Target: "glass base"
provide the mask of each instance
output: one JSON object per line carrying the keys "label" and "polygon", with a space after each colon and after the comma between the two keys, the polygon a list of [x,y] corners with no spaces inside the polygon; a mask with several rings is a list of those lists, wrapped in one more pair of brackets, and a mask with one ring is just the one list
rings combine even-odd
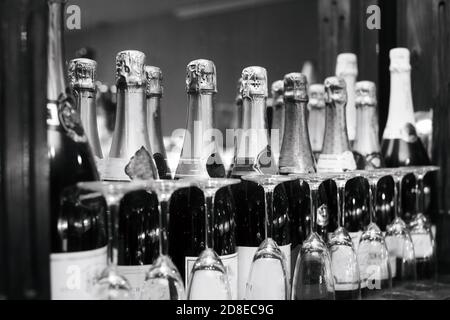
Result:
{"label": "glass base", "polygon": [[154,264],[150,268],[146,276],[146,279],[142,289],[142,293],[141,300],[185,300],[186,298],[183,282],[178,270],[169,257],[165,256],[160,256]]}
{"label": "glass base", "polygon": [[126,278],[117,273],[117,271],[113,268],[106,268],[97,280],[94,286],[94,298],[100,300],[130,300],[132,297],[132,290],[131,286]]}

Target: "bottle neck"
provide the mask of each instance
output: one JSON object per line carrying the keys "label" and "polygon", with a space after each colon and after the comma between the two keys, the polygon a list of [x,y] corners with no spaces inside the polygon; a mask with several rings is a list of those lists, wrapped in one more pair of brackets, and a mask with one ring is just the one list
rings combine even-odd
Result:
{"label": "bottle neck", "polygon": [[385,131],[383,136],[384,140],[407,139],[408,132],[407,127],[415,124],[414,111],[411,87],[411,76],[410,71],[402,71],[396,70],[391,72],[391,85],[390,96],[389,113]]}
{"label": "bottle neck", "polygon": [[47,73],[47,107],[48,111],[47,120],[48,125],[60,126],[58,114],[58,102],[64,98],[67,86],[66,85],[63,58],[63,15],[64,3],[59,1],[48,1],[49,10],[48,23]]}
{"label": "bottle neck", "polygon": [[161,126],[161,111],[160,107],[161,103],[161,96],[151,96],[147,98],[147,124],[148,126],[150,143],[152,148],[153,154],[161,154],[166,160],[166,152],[164,147],[162,131]]}
{"label": "bottle neck", "polygon": [[199,177],[209,177],[207,165],[221,165],[221,159],[217,152],[217,145],[222,145],[221,133],[213,128],[213,93],[190,93],[188,96],[188,119],[180,161],[176,173],[176,177],[188,177],[192,176]]}
{"label": "bottle neck", "polygon": [[[279,145],[280,149],[282,144],[285,127],[285,106],[280,104],[277,104],[272,107],[273,112],[272,115],[272,125],[271,134],[275,134],[277,132],[274,130],[278,130],[278,137]],[[274,151],[278,149],[274,147],[276,146],[272,146]]]}
{"label": "bottle neck", "polygon": [[99,138],[97,122],[96,103],[96,94],[95,90],[78,88],[73,90],[74,95],[76,100],[76,104],[78,111],[86,136],[91,146],[92,151],[95,156],[101,159],[103,158],[103,155]]}
{"label": "bottle neck", "polygon": [[146,115],[146,96],[144,87],[133,86],[135,87],[126,87],[118,88],[117,93],[117,107],[115,129],[110,154],[111,158],[131,159],[137,151],[144,147],[147,152],[152,155],[150,144],[148,137],[148,131]]}
{"label": "bottle neck", "polygon": [[353,146],[353,150],[364,156],[380,152],[379,133],[377,110],[375,106],[360,105],[357,109],[357,124],[358,122],[356,138]]}
{"label": "bottle neck", "polygon": [[312,173],[316,172],[316,165],[310,142],[307,121],[307,103],[305,102],[286,101],[285,116],[286,120],[285,125],[285,132],[281,149],[279,165],[281,174],[300,173]]}
{"label": "bottle neck", "polygon": [[347,88],[347,94],[346,117],[348,137],[349,141],[354,141],[356,137],[357,116],[356,114],[357,112],[355,104],[355,96],[356,76],[351,74],[343,76],[345,80]]}
{"label": "bottle neck", "polygon": [[321,152],[323,147],[325,128],[325,108],[317,108],[313,107],[309,109],[309,114],[308,123],[311,145],[313,152]]}
{"label": "bottle neck", "polygon": [[259,164],[258,161],[262,153],[267,150],[268,144],[268,136],[266,118],[266,98],[263,96],[256,96],[251,99],[249,98],[243,98],[242,111],[242,129],[237,129],[234,137],[235,143],[235,161],[232,174],[234,176],[238,176],[246,174],[249,171],[258,171]]}
{"label": "bottle neck", "polygon": [[350,145],[348,137],[346,119],[346,105],[333,102],[326,105],[326,124],[324,141],[322,153],[326,155],[339,155],[351,151]]}

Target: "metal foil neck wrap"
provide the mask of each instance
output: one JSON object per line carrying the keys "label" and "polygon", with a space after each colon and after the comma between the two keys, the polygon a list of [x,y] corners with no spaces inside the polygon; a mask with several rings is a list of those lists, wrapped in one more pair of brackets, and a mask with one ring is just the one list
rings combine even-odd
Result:
{"label": "metal foil neck wrap", "polygon": [[240,91],[243,98],[252,98],[255,96],[259,96],[268,97],[268,92],[267,73],[266,68],[255,66],[245,68],[242,72],[242,81]]}
{"label": "metal foil neck wrap", "polygon": [[189,93],[196,93],[205,92],[216,93],[217,91],[216,69],[215,65],[212,61],[203,59],[199,59],[191,62],[187,65],[186,76],[186,91]]}
{"label": "metal foil neck wrap", "polygon": [[89,89],[94,90],[95,88],[95,83],[97,63],[94,60],[82,58],[77,58],[79,59],[74,59],[69,62],[68,71],[68,75],[70,86],[73,88]]}
{"label": "metal foil neck wrap", "polygon": [[302,102],[308,102],[308,94],[307,89],[308,85],[307,78],[304,74],[298,73],[291,73],[284,76],[284,95],[286,100],[292,100]]}
{"label": "metal foil neck wrap", "polygon": [[141,86],[145,85],[144,65],[146,57],[144,53],[139,51],[133,50],[126,50],[118,53],[116,57],[116,81],[118,86],[122,85],[135,86]]}
{"label": "metal foil neck wrap", "polygon": [[146,66],[145,65],[144,70],[146,81],[146,93],[148,97],[153,96],[162,96],[163,94],[163,84],[162,86],[163,79],[162,72],[160,68],[159,67],[151,66]]}

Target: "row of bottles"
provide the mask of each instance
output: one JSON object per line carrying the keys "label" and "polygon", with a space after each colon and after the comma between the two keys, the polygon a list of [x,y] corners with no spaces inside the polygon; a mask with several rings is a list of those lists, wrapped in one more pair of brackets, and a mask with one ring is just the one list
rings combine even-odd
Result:
{"label": "row of bottles", "polygon": [[[106,264],[106,224],[104,199],[94,194],[79,194],[73,186],[79,181],[130,181],[136,179],[171,179],[161,133],[162,72],[158,67],[145,66],[145,53],[131,50],[119,52],[116,58],[117,111],[115,130],[109,156],[103,155],[99,146],[95,109],[95,61],[77,58],[69,63],[70,91],[66,86],[63,58],[62,25],[63,2],[49,0],[48,89],[48,140],[51,174],[52,253],[51,257],[52,297],[56,299],[76,299],[89,290],[91,276]],[[360,166],[364,169],[383,166],[379,143],[375,85],[369,82],[356,82],[355,58],[352,54],[339,57],[343,67],[338,67],[338,77],[326,78],[324,85],[312,85],[308,88],[306,76],[300,73],[290,73],[272,87],[274,108],[272,127],[280,130],[268,132],[267,116],[268,81],[266,69],[256,66],[245,68],[240,79],[238,100],[239,127],[236,133],[234,162],[228,174],[223,164],[213,125],[214,96],[217,92],[216,68],[212,61],[202,59],[189,62],[186,72],[186,89],[188,100],[188,119],[180,161],[175,173],[175,179],[190,177],[231,177],[239,179],[251,173],[290,174],[353,170]],[[215,201],[214,250],[219,254],[227,269],[230,278],[233,298],[241,299],[245,291],[245,281],[254,254],[264,237],[265,214],[263,189],[254,183],[242,180],[240,184],[219,191]],[[119,268],[137,290],[154,258],[157,245],[157,197],[143,191],[128,194],[122,201],[119,223]],[[405,49],[394,49],[391,53],[392,90],[389,120],[384,137],[382,153],[386,166],[429,164],[419,138],[414,138],[414,124],[410,84],[409,52]],[[170,205],[169,234],[169,253],[184,278],[188,279],[192,265],[205,247],[204,196],[200,189],[193,187],[175,192]],[[274,189],[273,237],[287,258],[290,275],[308,225],[308,186],[285,182]],[[323,185],[320,197],[325,206],[317,220],[317,228],[324,238],[337,227],[335,187],[331,182]],[[73,265],[81,266],[83,271],[82,289],[67,288]]]}

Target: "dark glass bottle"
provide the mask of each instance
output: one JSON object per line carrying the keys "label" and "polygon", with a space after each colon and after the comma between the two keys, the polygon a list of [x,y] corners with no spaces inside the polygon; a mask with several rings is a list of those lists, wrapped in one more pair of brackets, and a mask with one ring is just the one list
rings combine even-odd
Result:
{"label": "dark glass bottle", "polygon": [[162,72],[160,68],[152,66],[145,66],[146,85],[147,107],[147,122],[149,133],[150,144],[153,152],[153,156],[158,172],[160,179],[170,179],[172,178],[170,170],[168,165],[166,151],[164,145],[161,124],[161,99],[163,95],[163,91],[162,80],[163,82]]}
{"label": "dark glass bottle", "polygon": [[[83,181],[94,181],[99,179],[93,155],[79,117],[74,105],[75,103],[66,84],[64,68],[63,39],[63,27],[64,1],[48,1],[49,11],[48,38],[47,93],[47,132],[50,167],[51,252],[50,260],[51,270],[51,293],[52,299],[64,300],[69,299],[90,299],[92,284],[97,275],[106,265],[105,204],[102,198],[97,195],[90,195],[80,191],[75,187],[76,183]],[[74,273],[81,275],[76,283],[69,282]]]}
{"label": "dark glass bottle", "polygon": [[[186,88],[188,96],[188,113],[187,128],[181,156],[175,178],[199,177],[225,178],[225,169],[218,151],[217,141],[213,136],[213,100],[217,90],[215,65],[212,61],[201,59],[190,62],[187,67],[186,82]],[[200,189],[194,187],[174,192],[170,206],[169,237],[169,253],[187,283],[191,269],[199,254],[205,249],[204,196]],[[229,188],[223,188],[217,192],[215,199],[215,224],[213,228],[214,249],[221,258],[228,272],[233,299],[237,299],[237,275],[238,261],[235,236],[235,217],[234,202]]]}
{"label": "dark glass bottle", "polygon": [[[108,181],[130,181],[136,179],[158,179],[158,172],[152,156],[152,151],[148,135],[146,112],[146,81],[144,72],[145,54],[139,51],[128,50],[117,53],[116,61],[117,110],[115,128],[109,158],[105,160],[102,172],[102,179]],[[157,238],[158,218],[157,196],[144,191],[136,191],[128,194],[123,198],[119,215],[119,255],[118,268],[121,274],[125,275],[129,281],[137,298],[149,266],[157,256],[159,243]]]}
{"label": "dark glass bottle", "polygon": [[[293,174],[316,173],[316,163],[310,142],[307,120],[307,107],[308,103],[307,86],[307,80],[305,75],[298,73],[292,73],[284,76],[285,128],[279,163],[279,170],[280,174]],[[294,268],[301,245],[306,238],[309,227],[309,197],[309,189],[307,184],[300,185],[298,181],[285,183],[285,187],[288,195],[289,203],[289,212],[291,227],[291,240],[292,244],[291,265],[291,270],[295,269]]]}
{"label": "dark glass bottle", "polygon": [[[236,155],[231,174],[231,178],[240,178],[245,175],[259,173],[276,174],[277,170],[273,156],[270,151],[268,140],[267,125],[265,113],[266,109],[266,99],[268,94],[267,81],[267,71],[261,67],[248,67],[242,71],[242,84],[240,90],[243,99],[242,112],[242,129],[237,131],[235,150]],[[239,300],[244,297],[247,278],[249,274],[249,269],[255,252],[264,239],[265,212],[264,201],[264,189],[253,183],[242,181],[239,185],[233,186],[232,190],[236,206],[236,239],[239,258]],[[273,237],[290,261],[291,246],[288,201],[284,186],[280,185],[274,190],[274,214]]]}

